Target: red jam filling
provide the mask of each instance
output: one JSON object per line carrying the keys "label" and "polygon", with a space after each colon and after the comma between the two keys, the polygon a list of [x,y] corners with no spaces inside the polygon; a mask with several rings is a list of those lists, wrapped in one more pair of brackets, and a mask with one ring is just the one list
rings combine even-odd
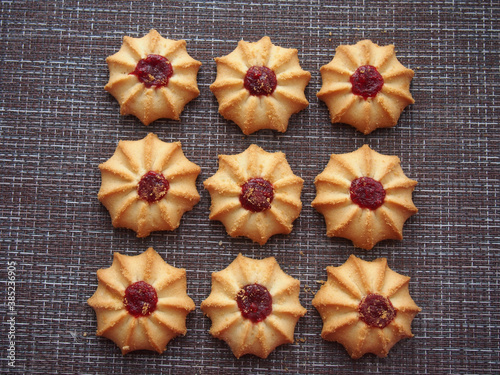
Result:
{"label": "red jam filling", "polygon": [[274,71],[264,66],[251,66],[248,70],[245,76],[244,81],[244,87],[248,90],[250,94],[256,96],[260,96],[264,95],[267,96],[271,95],[274,91],[277,85],[277,80],[276,75]]}
{"label": "red jam filling", "polygon": [[158,300],[157,294],[155,288],[149,284],[143,281],[138,281],[128,286],[125,292],[123,302],[127,311],[133,316],[137,318],[143,316],[147,316],[154,312],[156,308]]}
{"label": "red jam filling", "polygon": [[386,192],[381,183],[369,177],[362,177],[356,179],[352,181],[350,189],[350,197],[352,201],[362,208],[366,208],[374,210],[381,206],[384,202]]}
{"label": "red jam filling", "polygon": [[261,212],[266,210],[271,207],[271,203],[274,197],[274,189],[271,183],[265,179],[259,178],[250,178],[242,187],[242,191],[239,198],[241,203],[242,207],[250,211],[255,212]]}
{"label": "red jam filling", "polygon": [[169,79],[173,74],[173,69],[171,63],[164,57],[159,55],[151,54],[138,62],[135,69],[131,74],[136,75],[139,81],[149,88],[153,86],[157,88],[168,85]]}
{"label": "red jam filling", "polygon": [[361,96],[366,100],[369,97],[375,97],[382,87],[384,83],[383,77],[381,75],[374,66],[369,65],[365,65],[358,68],[352,76],[351,74],[350,81],[352,85],[352,90],[353,94]]}
{"label": "red jam filling", "polygon": [[394,320],[396,316],[396,311],[389,299],[377,294],[367,294],[361,301],[358,307],[359,318],[369,326],[377,328],[384,328]]}
{"label": "red jam filling", "polygon": [[163,174],[152,171],[150,171],[143,175],[138,185],[137,190],[138,194],[140,198],[145,200],[150,203],[153,203],[161,199],[166,195],[169,188],[169,183],[167,179],[163,175]]}
{"label": "red jam filling", "polygon": [[242,288],[238,293],[236,299],[239,308],[244,318],[249,319],[254,323],[258,323],[264,320],[272,311],[272,297],[267,288],[259,284],[249,284]]}

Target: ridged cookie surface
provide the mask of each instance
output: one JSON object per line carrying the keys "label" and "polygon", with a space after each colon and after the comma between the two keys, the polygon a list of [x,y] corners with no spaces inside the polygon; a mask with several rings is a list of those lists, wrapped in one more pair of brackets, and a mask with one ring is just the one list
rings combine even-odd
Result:
{"label": "ridged cookie surface", "polygon": [[246,354],[253,354],[265,359],[277,346],[294,342],[294,330],[298,319],[306,314],[306,309],[302,307],[299,300],[300,282],[282,271],[274,257],[257,260],[245,257],[240,254],[226,269],[212,274],[212,291],[208,298],[202,302],[201,309],[212,321],[210,332],[213,336],[227,342],[234,354],[238,358]]}
{"label": "ridged cookie surface", "polygon": [[342,344],[354,360],[368,353],[373,353],[380,357],[385,357],[394,344],[403,338],[412,337],[411,322],[421,309],[417,306],[410,296],[408,288],[410,278],[399,274],[389,269],[386,258],[380,258],[368,263],[353,255],[340,267],[327,267],[328,280],[317,293],[312,302],[313,306],[317,309],[323,320],[323,327],[321,335],[325,340],[338,342]]}
{"label": "ridged cookie surface", "polygon": [[256,145],[252,145],[242,153],[234,155],[219,155],[219,169],[214,175],[204,181],[204,185],[211,195],[212,202],[210,212],[210,219],[221,221],[226,228],[228,234],[233,237],[245,236],[262,245],[273,235],[282,233],[286,234],[290,233],[293,227],[292,222],[299,216],[302,206],[300,196],[303,185],[303,179],[293,174],[283,152],[269,153]]}
{"label": "ridged cookie surface", "polygon": [[367,144],[353,152],[345,154],[332,154],[329,162],[324,171],[316,177],[315,182],[317,193],[311,205],[324,215],[327,229],[327,235],[331,237],[341,237],[351,239],[355,246],[368,250],[372,249],[375,244],[385,239],[402,239],[403,225],[407,219],[418,211],[412,200],[412,193],[417,182],[406,177],[400,166],[400,159],[396,156],[383,155],[371,149]]}
{"label": "ridged cookie surface", "polygon": [[186,41],[165,39],[155,30],[151,30],[148,34],[141,38],[124,37],[122,46],[118,52],[106,59],[110,74],[110,78],[104,89],[115,97],[120,105],[120,111],[122,115],[132,114],[139,118],[145,126],[160,118],[167,118],[177,120],[187,103],[198,96],[197,73],[202,63],[189,56],[186,49]]}
{"label": "ridged cookie surface", "polygon": [[304,90],[310,80],[311,74],[300,67],[297,50],[284,48],[272,44],[270,38],[266,36],[254,43],[240,41],[236,49],[228,55],[216,58],[217,68],[217,74],[216,79],[210,88],[219,102],[219,112],[225,118],[233,121],[240,127],[244,134],[250,134],[261,129],[272,129],[282,132],[286,132],[290,116],[306,108],[309,104],[304,94]]}
{"label": "ridged cookie surface", "polygon": [[186,333],[185,319],[187,314],[195,308],[194,302],[186,293],[186,270],[173,267],[166,263],[157,252],[150,248],[138,256],[128,256],[118,253],[114,253],[114,259],[110,268],[97,270],[98,284],[96,292],[88,300],[88,304],[95,310],[97,318],[97,335],[105,337],[115,342],[120,348],[123,354],[137,350],[150,350],[162,353],[170,340],[179,335]]}
{"label": "ridged cookie surface", "polygon": [[410,83],[414,75],[413,70],[406,68],[397,60],[394,49],[394,45],[380,46],[368,40],[363,40],[354,45],[342,45],[338,47],[332,61],[320,69],[323,83],[321,89],[316,95],[328,106],[332,123],[345,123],[351,125],[364,134],[369,134],[375,129],[395,126],[404,108],[408,105],[415,102],[409,90]]}
{"label": "ridged cookie surface", "polygon": [[113,226],[127,228],[136,231],[138,237],[147,237],[152,231],[173,230],[179,226],[182,215],[200,201],[200,197],[196,189],[196,180],[201,170],[199,166],[189,161],[184,155],[180,142],[168,143],[161,141],[155,134],[151,133],[144,138],[136,141],[120,141],[113,156],[105,162],[99,165],[102,177],[102,183],[97,197],[108,210],[111,216]]}

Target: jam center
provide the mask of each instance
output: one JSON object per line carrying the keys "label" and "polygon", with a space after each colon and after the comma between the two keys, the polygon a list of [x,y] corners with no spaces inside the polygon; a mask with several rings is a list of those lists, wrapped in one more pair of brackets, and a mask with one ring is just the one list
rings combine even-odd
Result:
{"label": "jam center", "polygon": [[143,175],[138,185],[137,190],[138,194],[140,198],[145,200],[150,203],[153,203],[163,198],[167,194],[169,187],[169,183],[167,179],[163,175],[163,174],[152,171],[150,171]]}
{"label": "jam center", "polygon": [[375,97],[382,87],[384,83],[383,77],[381,75],[374,66],[368,65],[363,65],[365,66],[360,66],[350,78],[350,81],[352,85],[352,90],[353,94],[361,96],[366,100],[369,97]]}
{"label": "jam center", "polygon": [[127,311],[133,316],[137,318],[143,316],[147,316],[154,312],[156,308],[158,300],[157,294],[155,288],[149,284],[143,281],[138,281],[128,286],[125,292],[123,302]]}
{"label": "jam center", "polygon": [[272,311],[272,297],[267,288],[259,284],[249,284],[242,288],[238,293],[236,298],[238,306],[244,318],[250,319],[254,323],[262,322]]}
{"label": "jam center", "polygon": [[367,294],[361,301],[358,307],[359,318],[369,326],[377,328],[384,328],[394,320],[396,316],[396,311],[389,299],[377,294]]}
{"label": "jam center", "polygon": [[259,178],[250,178],[242,187],[242,191],[239,198],[242,206],[246,209],[253,212],[261,212],[266,210],[270,208],[274,197],[274,189],[271,183],[265,179]]}
{"label": "jam center", "polygon": [[352,201],[362,208],[366,208],[374,210],[381,206],[384,202],[386,192],[381,183],[369,177],[362,177],[356,179],[352,181],[350,189],[350,197]]}
{"label": "jam center", "polygon": [[277,85],[277,80],[276,75],[274,71],[264,66],[251,66],[248,70],[245,76],[244,81],[244,87],[248,90],[250,94],[256,96],[260,96],[264,95],[267,96],[271,95],[274,91]]}
{"label": "jam center", "polygon": [[168,85],[169,79],[173,74],[173,69],[171,64],[168,59],[160,55],[150,54],[145,58],[140,60],[137,64],[135,70],[131,74],[136,75],[139,81],[149,88],[153,86],[157,88]]}

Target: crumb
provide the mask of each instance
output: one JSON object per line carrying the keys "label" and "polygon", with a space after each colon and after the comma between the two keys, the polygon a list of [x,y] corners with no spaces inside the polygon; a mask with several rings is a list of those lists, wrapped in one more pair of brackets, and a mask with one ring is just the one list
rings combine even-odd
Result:
{"label": "crumb", "polygon": [[322,280],[316,280],[316,284],[317,283],[322,285],[326,283],[326,281]]}
{"label": "crumb", "polygon": [[221,241],[219,241],[219,246],[222,246],[223,242]]}
{"label": "crumb", "polygon": [[330,38],[327,40],[332,41],[332,39]]}
{"label": "crumb", "polygon": [[305,254],[303,253],[305,252],[301,251],[298,253],[302,256]]}
{"label": "crumb", "polygon": [[329,36],[332,36],[332,32],[329,32]]}
{"label": "crumb", "polygon": [[87,332],[84,332],[83,335],[85,337],[87,337]]}

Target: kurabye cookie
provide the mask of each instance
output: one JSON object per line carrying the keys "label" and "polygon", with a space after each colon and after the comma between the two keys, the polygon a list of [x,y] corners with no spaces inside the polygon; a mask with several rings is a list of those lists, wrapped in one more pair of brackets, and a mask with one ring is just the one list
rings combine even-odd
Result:
{"label": "kurabye cookie", "polygon": [[150,248],[138,256],[129,256],[114,252],[114,259],[110,268],[97,270],[98,284],[96,292],[88,300],[88,304],[95,310],[97,318],[97,335],[105,337],[115,342],[120,348],[123,354],[137,350],[149,350],[162,353],[170,340],[179,335],[186,333],[185,319],[187,314],[195,308],[194,302],[186,293],[186,270],[173,267],[166,263],[157,252]]}
{"label": "kurabye cookie", "polygon": [[269,37],[265,36],[259,41],[252,43],[241,40],[236,49],[228,55],[216,58],[217,68],[217,76],[215,82],[209,87],[219,101],[219,112],[225,118],[233,121],[240,127],[244,134],[250,134],[261,129],[272,129],[284,133],[287,129],[290,116],[306,108],[309,104],[304,94],[304,90],[310,80],[311,74],[300,67],[297,50],[279,47],[273,44]]}
{"label": "kurabye cookie", "polygon": [[262,245],[266,243],[270,237],[276,234],[289,234],[293,227],[292,222],[298,217],[302,207],[300,196],[303,185],[303,179],[293,174],[283,152],[270,153],[255,145],[251,145],[248,149],[237,155],[219,155],[219,170],[204,182],[205,188],[209,191],[212,201],[210,212],[210,219],[221,221],[226,228],[228,234],[233,237],[245,236]]}
{"label": "kurabye cookie", "polygon": [[324,215],[327,229],[327,235],[331,237],[341,237],[351,239],[355,246],[368,250],[372,249],[375,244],[385,239],[403,239],[402,232],[405,221],[418,211],[412,200],[412,193],[417,182],[406,177],[400,165],[399,157],[381,154],[371,149],[367,144],[355,151],[345,154],[332,154],[329,162],[324,171],[316,177],[315,182],[317,193],[311,205]]}
{"label": "kurabye cookie", "polygon": [[98,198],[110,213],[113,226],[118,228],[122,227],[134,230],[138,237],[147,237],[152,231],[173,230],[179,226],[182,215],[201,200],[196,188],[196,180],[201,170],[199,166],[189,161],[183,153],[180,142],[168,143],[161,141],[155,134],[151,133],[144,138],[136,141],[120,141],[112,157],[105,162],[99,165],[102,177],[102,183],[98,194]]}
{"label": "kurabye cookie", "polygon": [[372,353],[384,358],[395,343],[404,338],[412,337],[411,324],[414,318],[421,310],[415,303],[409,293],[408,286],[410,278],[399,274],[390,269],[385,258],[380,258],[370,262],[361,260],[353,255],[342,265],[337,267],[327,267],[328,280],[317,293],[312,302],[313,306],[317,309],[323,320],[323,327],[321,335],[325,340],[338,342],[342,344],[354,360],[368,353]]}
{"label": "kurabye cookie", "polygon": [[413,70],[404,67],[395,56],[394,45],[380,46],[369,40],[363,40],[354,45],[342,45],[337,48],[333,61],[321,67],[322,87],[317,96],[326,103],[330,113],[332,123],[345,123],[351,125],[364,134],[369,134],[375,129],[395,126],[404,108],[408,105],[415,102],[409,90],[410,83],[414,75]]}
{"label": "kurabye cookie", "polygon": [[156,30],[152,30],[142,38],[134,38],[125,36],[120,50],[106,59],[109,68],[110,78],[104,89],[116,98],[120,105],[120,111],[122,115],[132,114],[139,118],[145,126],[158,119],[163,118],[178,120],[181,113],[187,103],[199,95],[197,84],[197,75],[201,63],[189,56],[186,50],[186,41],[165,39]]}
{"label": "kurabye cookie", "polygon": [[283,272],[273,257],[257,260],[245,257],[240,254],[228,267],[221,271],[212,274],[212,287],[211,294],[201,303],[201,309],[212,321],[210,332],[213,336],[227,342],[234,354],[238,358],[246,354],[253,354],[265,359],[277,346],[293,342],[295,326],[299,318],[306,314],[306,309],[302,307],[299,300],[300,282]]}

